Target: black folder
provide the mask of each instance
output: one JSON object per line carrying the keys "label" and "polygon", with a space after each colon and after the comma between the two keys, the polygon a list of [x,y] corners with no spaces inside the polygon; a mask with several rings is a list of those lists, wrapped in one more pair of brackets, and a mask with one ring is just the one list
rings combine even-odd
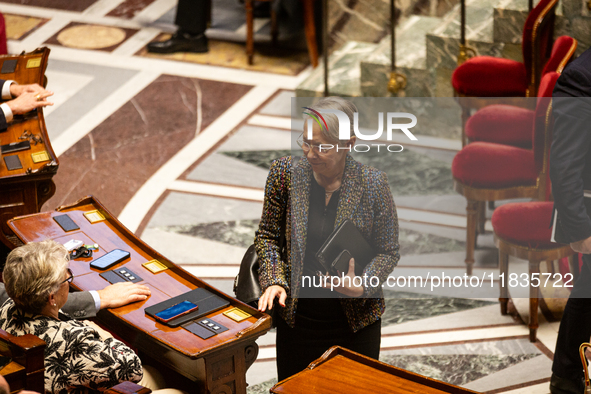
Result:
{"label": "black folder", "polygon": [[184,301],[189,301],[199,306],[198,310],[185,315],[180,316],[166,323],[162,323],[172,327],[177,327],[191,320],[199,318],[224,307],[230,304],[230,302],[218,296],[203,288],[198,288],[193,290],[151,306],[145,309],[145,313],[152,317],[157,313],[174,305]]}
{"label": "black folder", "polygon": [[333,266],[338,262],[342,252],[346,249],[355,260],[355,275],[362,275],[364,269],[376,255],[376,253],[351,220],[347,219],[336,228],[321,247],[316,255],[318,260],[329,273],[335,274],[337,269],[345,274],[348,272],[348,263],[339,267]]}

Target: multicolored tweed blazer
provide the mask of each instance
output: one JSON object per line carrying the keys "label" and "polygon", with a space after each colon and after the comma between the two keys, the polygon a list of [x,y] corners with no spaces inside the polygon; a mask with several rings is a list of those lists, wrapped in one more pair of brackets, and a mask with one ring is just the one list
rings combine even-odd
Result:
{"label": "multicolored tweed blazer", "polygon": [[[272,285],[280,285],[286,289],[288,296],[285,307],[280,313],[289,326],[294,327],[298,293],[300,288],[306,244],[310,186],[312,171],[311,164],[304,158],[284,157],[273,162],[266,183],[263,213],[255,239],[255,244],[260,263],[259,276],[262,291]],[[386,174],[369,166],[364,165],[347,156],[336,217],[335,228],[347,219],[351,219],[363,235],[372,244],[378,255],[365,267],[364,274],[378,277],[380,282],[385,281],[400,259],[398,239],[398,221],[394,203],[388,184]],[[367,286],[362,297],[356,298],[342,297],[341,302],[351,328],[354,332],[378,320],[383,313],[385,306],[381,287]],[[287,256],[282,260],[279,247],[281,223],[284,213],[288,219],[286,223]]]}

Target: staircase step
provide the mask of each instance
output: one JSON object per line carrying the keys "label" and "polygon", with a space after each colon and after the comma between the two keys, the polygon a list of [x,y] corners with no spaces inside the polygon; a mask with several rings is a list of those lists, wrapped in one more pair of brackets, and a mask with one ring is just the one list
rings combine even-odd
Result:
{"label": "staircase step", "polygon": [[[521,44],[522,40],[523,27],[529,13],[527,0],[501,0],[494,10],[494,30],[493,34],[495,42],[500,42],[517,44]],[[559,3],[556,10],[555,31],[556,35],[569,34],[565,32],[570,29],[570,25],[567,20],[563,15],[561,3]]]}
{"label": "staircase step", "polygon": [[[360,82],[360,61],[368,57],[376,48],[378,44],[350,41],[331,54],[329,58],[329,88],[330,95],[348,97],[357,97],[361,96]],[[313,70],[309,77],[296,88],[296,97],[318,97],[323,96],[324,88],[324,68],[322,60],[316,68]]]}
{"label": "staircase step", "polygon": [[[425,35],[441,24],[441,17],[412,16],[396,28],[396,57],[397,71],[405,75],[408,82],[405,95],[409,97],[432,97],[432,85],[426,67],[426,44]],[[374,52],[368,57],[361,61],[361,91],[364,96],[388,96],[387,86],[391,68],[391,36],[386,36],[377,46]]]}
{"label": "staircase step", "polygon": [[[460,34],[460,6],[456,5],[443,19],[442,24],[431,33],[427,35],[427,68],[442,68],[453,70],[457,65],[457,57],[459,52]],[[498,1],[473,1],[467,1],[466,8],[466,44],[475,50],[478,55],[501,56],[504,44],[493,42],[493,7]]]}
{"label": "staircase step", "polygon": [[[528,7],[527,0],[504,0],[495,8],[494,15],[494,42],[505,42],[507,46],[516,45],[519,51],[514,51],[517,57],[510,56],[508,52],[503,54],[504,57],[522,61],[521,48],[523,26],[528,14]],[[591,14],[586,5],[582,8],[577,8],[577,12],[572,11],[573,1],[562,1],[557,5],[554,32],[554,36],[569,35],[579,40],[579,44],[577,54],[581,53],[591,45]],[[566,13],[578,15],[569,17]],[[576,5],[581,5],[579,1]]]}

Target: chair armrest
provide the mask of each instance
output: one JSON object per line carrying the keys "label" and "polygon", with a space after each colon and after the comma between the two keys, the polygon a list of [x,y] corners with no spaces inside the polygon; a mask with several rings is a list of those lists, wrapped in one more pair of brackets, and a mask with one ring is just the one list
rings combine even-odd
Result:
{"label": "chair armrest", "polygon": [[109,394],[148,394],[152,392],[152,390],[131,382],[123,382],[105,391],[104,393]]}

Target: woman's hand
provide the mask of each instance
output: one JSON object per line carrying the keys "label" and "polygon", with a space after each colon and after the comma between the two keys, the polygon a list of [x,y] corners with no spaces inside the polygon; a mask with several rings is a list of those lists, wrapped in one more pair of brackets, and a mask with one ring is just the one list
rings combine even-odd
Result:
{"label": "woman's hand", "polygon": [[324,287],[329,289],[334,290],[344,295],[351,297],[359,297],[363,295],[364,289],[361,281],[359,280],[360,286],[355,286],[355,263],[354,258],[350,258],[349,265],[348,273],[344,276],[337,276],[338,280],[333,281],[331,277],[327,278],[326,284]]}
{"label": "woman's hand", "polygon": [[285,307],[285,303],[287,296],[285,289],[281,286],[277,285],[273,285],[268,287],[263,294],[259,299],[258,308],[259,311],[264,312],[272,309],[275,297],[279,297],[279,304],[283,307]]}

